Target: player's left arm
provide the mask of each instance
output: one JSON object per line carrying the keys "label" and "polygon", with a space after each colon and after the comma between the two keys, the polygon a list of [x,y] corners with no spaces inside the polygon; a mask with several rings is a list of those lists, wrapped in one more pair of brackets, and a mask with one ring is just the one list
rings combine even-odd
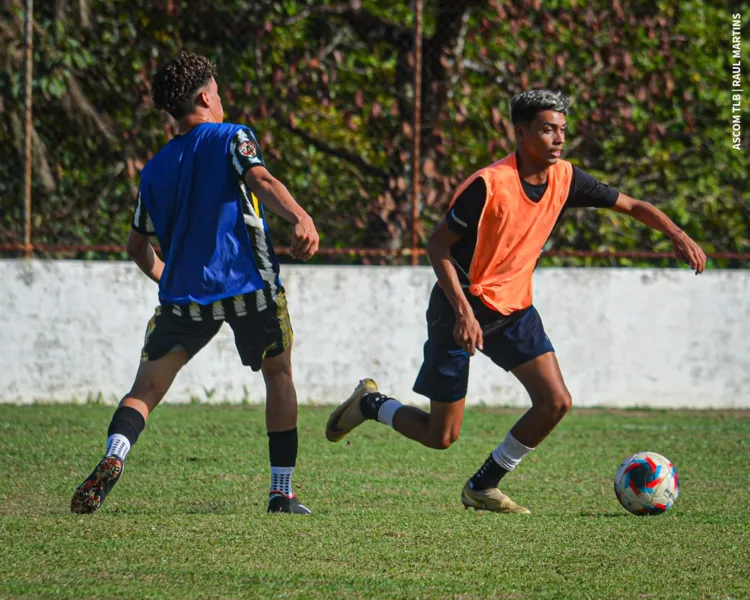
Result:
{"label": "player's left arm", "polygon": [[317,252],[319,245],[319,236],[312,218],[292,196],[287,188],[267,170],[257,139],[253,131],[247,127],[237,131],[230,144],[230,157],[237,176],[262,204],[294,227],[292,245],[289,251],[292,257],[307,261]]}
{"label": "player's left arm", "polygon": [[616,203],[610,208],[619,213],[629,215],[643,224],[668,236],[672,242],[677,256],[699,274],[705,270],[706,256],[700,246],[675,224],[666,214],[650,203],[632,198],[619,192]]}

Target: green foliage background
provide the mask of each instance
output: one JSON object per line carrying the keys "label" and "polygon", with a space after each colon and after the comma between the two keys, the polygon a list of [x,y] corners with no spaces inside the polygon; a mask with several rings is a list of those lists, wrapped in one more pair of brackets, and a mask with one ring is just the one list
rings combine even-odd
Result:
{"label": "green foliage background", "polygon": [[[208,55],[217,65],[228,120],[247,123],[257,131],[269,166],[316,219],[325,247],[409,248],[410,244],[414,18],[412,5],[404,1],[234,0],[57,0],[36,4],[34,68],[34,199],[33,240],[38,243],[122,244],[128,230],[141,167],[172,135],[172,124],[154,110],[149,97],[151,73],[182,48]],[[557,87],[574,96],[566,158],[627,194],[656,203],[708,251],[750,252],[749,113],[742,114],[744,129],[740,151],[731,146],[732,13],[750,16],[749,2],[735,2],[731,9],[707,0],[668,1],[491,0],[426,0],[425,5],[420,239],[424,242],[459,182],[514,148],[507,106],[512,95],[532,86]],[[19,0],[0,1],[0,242],[22,242],[23,3]],[[611,211],[570,211],[549,242],[549,248],[608,250],[670,250],[668,240]],[[274,232],[279,246],[287,243],[289,230],[278,222]],[[744,27],[741,52],[746,64],[750,49]]]}

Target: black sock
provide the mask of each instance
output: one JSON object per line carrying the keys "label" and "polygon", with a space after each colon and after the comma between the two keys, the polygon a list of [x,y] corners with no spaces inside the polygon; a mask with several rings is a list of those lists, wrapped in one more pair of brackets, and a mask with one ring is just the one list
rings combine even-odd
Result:
{"label": "black sock", "polygon": [[298,438],[297,427],[291,430],[279,432],[268,432],[269,444],[269,453],[270,463],[272,467],[295,467],[298,450]]}
{"label": "black sock", "polygon": [[365,394],[364,394],[360,400],[360,407],[363,414],[367,419],[378,420],[378,414],[380,409],[385,402],[391,398],[388,397],[378,392],[370,392]]}
{"label": "black sock", "polygon": [[108,438],[114,434],[120,434],[127,438],[131,447],[135,444],[144,428],[146,423],[144,418],[139,411],[131,407],[126,406],[122,406],[117,408],[112,417],[108,430]]}
{"label": "black sock", "polygon": [[470,479],[470,484],[472,489],[483,490],[497,487],[500,481],[508,471],[501,466],[493,459],[491,453],[488,458],[475,474]]}

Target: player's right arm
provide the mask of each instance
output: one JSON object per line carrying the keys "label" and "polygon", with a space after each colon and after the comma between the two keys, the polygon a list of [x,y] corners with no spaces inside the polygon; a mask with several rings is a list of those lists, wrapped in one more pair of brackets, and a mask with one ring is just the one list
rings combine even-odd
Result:
{"label": "player's right arm", "polygon": [[451,248],[462,236],[450,229],[447,221],[444,217],[430,236],[427,246],[427,253],[440,284],[455,312],[456,318],[453,334],[456,342],[473,356],[477,348],[481,350],[483,346],[483,337],[481,328],[467,299],[462,289],[458,275],[451,256]]}
{"label": "player's right arm", "polygon": [[139,233],[135,230],[131,229],[128,236],[127,245],[127,253],[142,271],[151,279],[158,284],[163,272],[164,266],[163,262],[156,253],[150,241],[149,237]]}
{"label": "player's right arm", "polygon": [[284,185],[277,179],[263,166],[258,165],[247,171],[244,176],[244,181],[247,186],[267,208],[294,226],[293,240],[290,252],[293,257],[307,261],[318,250],[319,242],[319,236],[311,217],[295,200]]}
{"label": "player's right arm", "polygon": [[[471,283],[469,274],[477,239],[479,223],[486,204],[487,196],[487,188],[483,177],[477,177],[458,194],[447,213],[432,235],[428,245],[428,253],[442,287],[454,310],[456,317],[453,335],[457,343],[473,356],[476,349],[483,349],[483,334],[479,323],[463,289]],[[460,248],[455,245],[461,240]]]}
{"label": "player's right arm", "polygon": [[126,249],[128,254],[141,270],[152,280],[159,284],[164,268],[164,262],[157,256],[149,237],[155,235],[153,224],[144,204],[139,190],[138,197],[130,232],[128,236]]}

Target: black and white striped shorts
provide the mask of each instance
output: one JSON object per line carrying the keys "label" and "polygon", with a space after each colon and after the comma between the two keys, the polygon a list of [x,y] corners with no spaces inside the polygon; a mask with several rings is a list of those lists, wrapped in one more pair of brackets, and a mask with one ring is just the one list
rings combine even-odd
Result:
{"label": "black and white striped shorts", "polygon": [[173,351],[185,350],[191,359],[215,336],[226,320],[234,332],[236,346],[243,364],[256,371],[260,369],[263,359],[279,355],[292,345],[293,335],[284,292],[280,290],[274,295],[267,287],[250,293],[226,298],[207,305],[202,305],[194,302],[186,305],[163,303],[156,307],[155,313],[148,323],[140,362],[156,361]]}

